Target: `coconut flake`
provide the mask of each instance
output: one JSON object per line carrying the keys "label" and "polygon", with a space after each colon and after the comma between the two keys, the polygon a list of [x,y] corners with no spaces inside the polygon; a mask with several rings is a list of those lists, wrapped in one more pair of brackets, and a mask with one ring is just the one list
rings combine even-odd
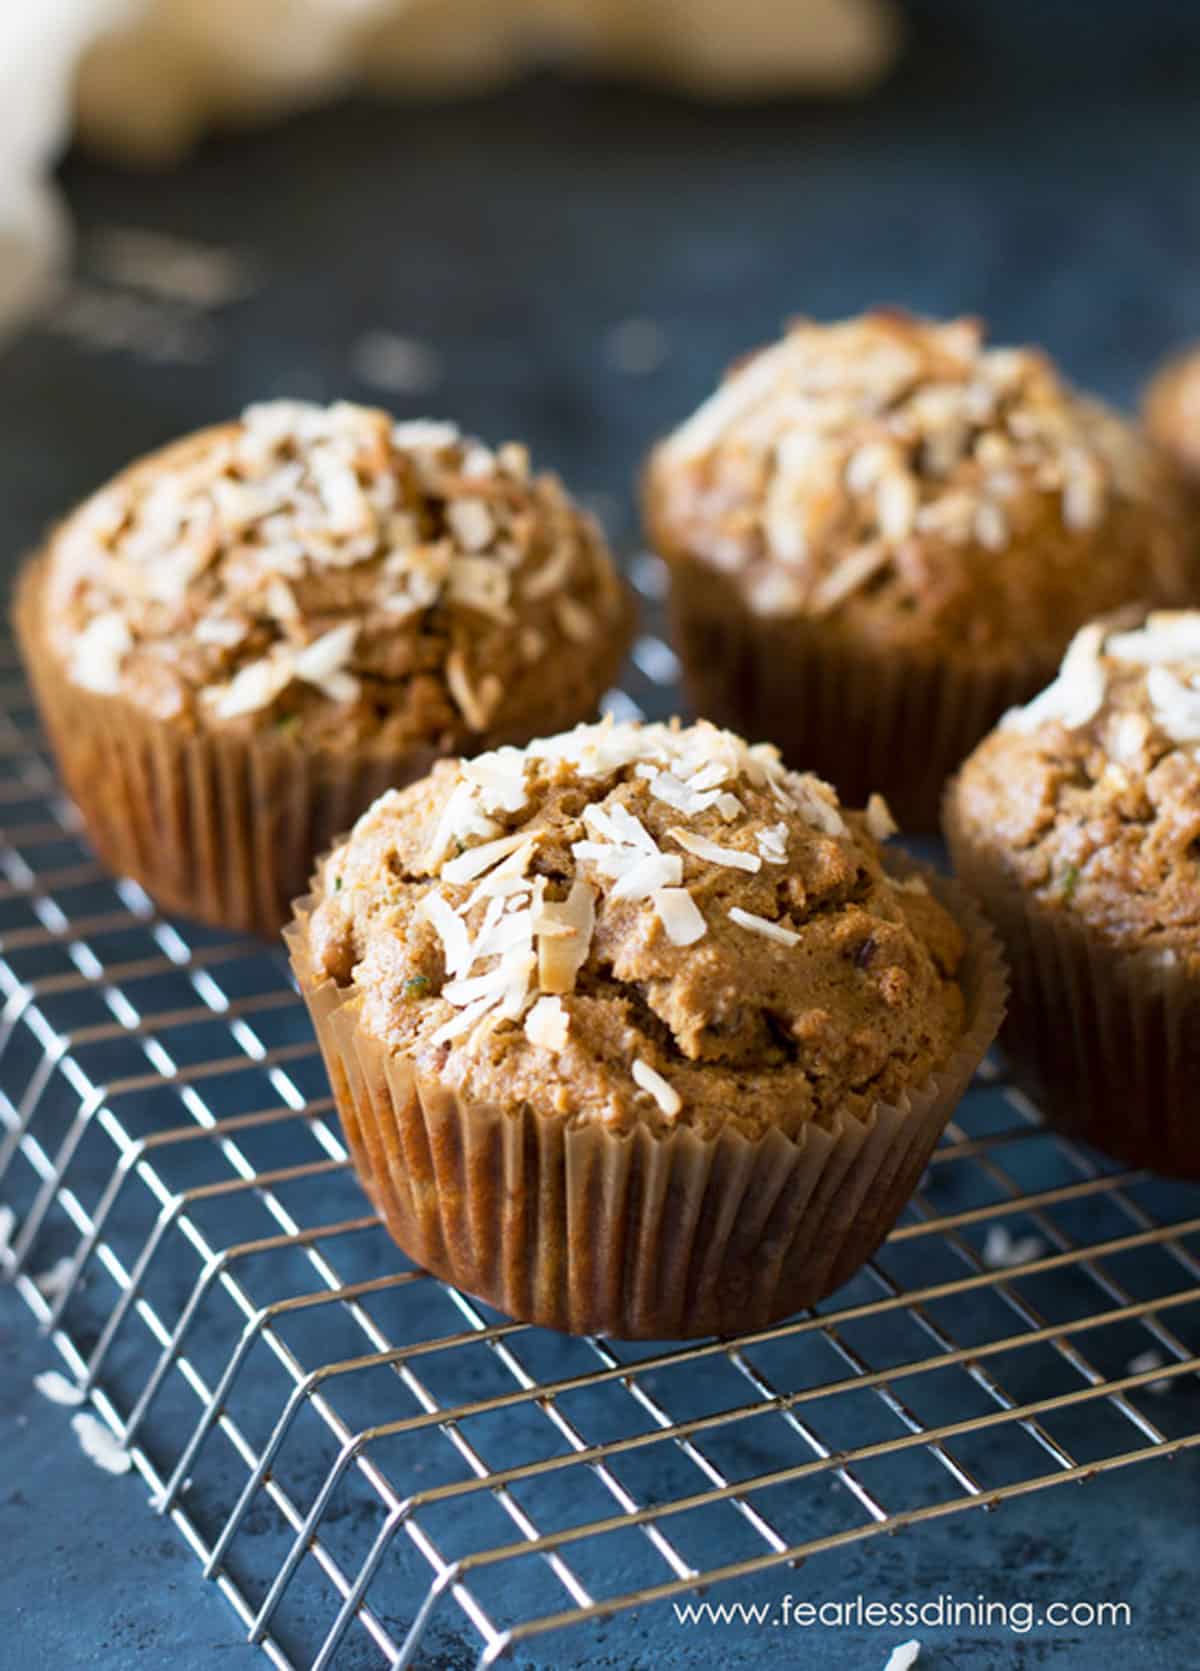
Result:
{"label": "coconut flake", "polygon": [[292,676],[321,689],[334,700],[353,700],[358,694],[358,681],[344,673],[345,665],[351,655],[359,630],[357,621],[348,621],[328,631],[292,655]]}
{"label": "coconut flake", "polygon": [[[503,623],[508,623],[512,618],[509,602],[511,589],[508,572],[493,557],[469,556],[456,556],[450,563],[447,580],[447,595],[451,602],[474,609]],[[421,607],[428,606],[421,599]],[[410,594],[414,590],[410,581]]]}
{"label": "coconut flake", "polygon": [[471,963],[471,939],[466,925],[441,894],[434,890],[425,895],[422,910],[441,941],[447,973],[452,976],[464,973]]}
{"label": "coconut flake", "polygon": [[539,839],[537,833],[525,838],[513,852],[480,881],[462,909],[465,915],[478,902],[488,897],[511,898],[523,891],[528,891],[527,871]]}
{"label": "coconut flake", "polygon": [[1200,660],[1200,611],[1158,611],[1150,614],[1141,630],[1110,635],[1103,648],[1106,654],[1119,660],[1144,665],[1182,661]]}
{"label": "coconut flake", "polygon": [[913,1638],[893,1648],[883,1671],[911,1671],[918,1661],[921,1651],[921,1642]]}
{"label": "coconut flake", "polygon": [[883,843],[898,833],[899,827],[894,818],[886,800],[881,794],[873,793],[868,800],[865,813],[866,826],[870,835],[878,842]]}
{"label": "coconut flake", "polygon": [[509,910],[503,897],[496,896],[491,903],[496,916],[475,938],[472,949],[472,961],[494,955],[503,957],[516,947],[527,951],[532,945],[533,916],[529,908]]}
{"label": "coconut flake", "polygon": [[720,787],[728,781],[731,768],[726,760],[715,760],[710,762],[688,777],[687,788],[697,792],[702,792]]}
{"label": "coconut flake", "polygon": [[64,1255],[46,1270],[33,1276],[33,1281],[40,1294],[50,1302],[54,1302],[67,1293],[72,1277],[74,1262],[70,1256]]}
{"label": "coconut flake", "polygon": [[1180,743],[1200,741],[1200,690],[1191,682],[1186,683],[1167,667],[1155,664],[1146,675],[1146,689],[1152,703],[1156,721],[1173,741]]}
{"label": "coconut flake", "polygon": [[523,592],[527,599],[536,601],[556,592],[565,584],[574,560],[574,552],[571,547],[565,545],[560,547],[523,581]]}
{"label": "coconut flake", "polygon": [[681,1097],[665,1078],[641,1058],[635,1058],[632,1063],[632,1076],[636,1084],[653,1098],[663,1115],[669,1119],[675,1118],[680,1112],[683,1105]]}
{"label": "coconut flake", "polygon": [[200,619],[193,630],[193,637],[199,644],[210,644],[226,648],[234,648],[246,638],[250,627],[247,622],[234,618],[218,616],[205,616]]}
{"label": "coconut flake", "polygon": [[765,827],[756,834],[756,844],[761,857],[768,863],[781,864],[787,862],[787,848],[788,826],[783,821],[774,825]]}
{"label": "coconut flake", "polygon": [[650,793],[652,797],[679,811],[690,814],[694,809],[694,792],[670,771],[650,768]]}
{"label": "coconut flake", "polygon": [[[658,845],[639,819],[619,802],[614,802],[608,812],[604,828],[613,833],[608,837],[637,848],[645,854],[659,854]],[[603,810],[595,806],[585,808],[583,821],[587,822],[589,812]]]}
{"label": "coconut flake", "polygon": [[710,863],[754,873],[761,869],[762,859],[758,854],[739,849],[724,847],[699,834],[677,827],[671,827],[666,833],[692,855]]}
{"label": "coconut flake", "polygon": [[555,600],[554,608],[556,619],[565,637],[575,643],[587,643],[596,636],[596,621],[590,610],[568,594],[564,593]]}
{"label": "coconut flake", "polygon": [[793,946],[799,943],[801,936],[796,932],[785,927],[774,921],[746,911],[734,905],[727,913],[732,921],[743,928],[784,945]]}
{"label": "coconut flake", "polygon": [[463,853],[443,865],[441,875],[443,880],[453,883],[463,883],[474,880],[496,865],[507,856],[524,846],[531,844],[531,838],[521,831],[497,838],[466,849]]}
{"label": "coconut flake", "polygon": [[526,754],[519,749],[507,745],[482,754],[462,765],[463,776],[486,812],[503,811],[520,812],[526,804]]}
{"label": "coconut flake", "polygon": [[38,1374],[34,1378],[33,1384],[36,1390],[51,1403],[67,1407],[77,1407],[83,1403],[86,1395],[83,1391],[60,1372],[56,1370],[50,1370]]}
{"label": "coconut flake", "polygon": [[883,476],[876,494],[876,516],[881,533],[888,542],[897,543],[906,539],[912,532],[919,500],[916,481],[905,471],[894,469]]}
{"label": "coconut flake", "polygon": [[474,1003],[463,1009],[440,1027],[431,1035],[430,1042],[434,1045],[450,1042],[459,1037],[470,1032],[496,1006],[496,999],[490,992]]}
{"label": "coconut flake", "polygon": [[788,787],[792,793],[778,795],[781,802],[798,810],[811,826],[830,836],[843,836],[846,832],[846,825],[838,810],[833,790],[819,779],[788,773]]}
{"label": "coconut flake", "polygon": [[465,844],[472,835],[487,839],[501,834],[500,826],[482,811],[476,786],[468,780],[458,783],[447,799],[423,862],[430,869],[436,868],[441,862],[449,848],[457,842]]}
{"label": "coconut flake", "polygon": [[509,972],[499,962],[494,968],[485,973],[448,982],[442,988],[441,997],[457,1008],[467,1008],[486,998],[494,1004],[504,995]]}
{"label": "coconut flake", "polygon": [[793,354],[792,341],[786,339],[757,354],[731,375],[665,443],[665,451],[680,460],[703,455],[746,413],[773,393]]}
{"label": "coconut flake", "polygon": [[[1128,1373],[1135,1375],[1144,1375],[1166,1366],[1166,1361],[1161,1352],[1152,1347],[1132,1357],[1127,1366]],[[1155,1396],[1162,1396],[1173,1390],[1170,1378],[1163,1377],[1146,1382],[1144,1391]]]}
{"label": "coconut flake", "polygon": [[1149,740],[1151,729],[1149,721],[1142,713],[1129,711],[1117,716],[1113,724],[1109,744],[1110,752],[1117,760],[1129,763],[1137,761]]}
{"label": "coconut flake", "polygon": [[[650,897],[660,889],[676,887],[682,880],[683,866],[680,856],[656,853],[635,856],[633,862],[618,878],[608,894],[610,901],[639,900]],[[629,849],[620,850],[627,853]]]}
{"label": "coconut flake", "polygon": [[688,890],[678,887],[664,887],[652,892],[651,898],[654,909],[670,942],[678,946],[687,946],[701,939],[707,931],[705,919]]}
{"label": "coconut flake", "polygon": [[133,641],[127,623],[120,613],[114,610],[96,615],[76,637],[71,647],[69,673],[73,682],[83,688],[99,694],[114,694],[119,690],[121,669],[125,656],[133,649]]}
{"label": "coconut flake", "polygon": [[849,551],[814,588],[808,603],[809,612],[818,616],[830,613],[847,597],[859,590],[891,560],[892,554],[887,544],[881,540],[868,543]]}
{"label": "coconut flake", "polygon": [[280,647],[275,653],[247,664],[238,671],[229,683],[210,687],[201,693],[202,702],[211,707],[218,719],[231,719],[262,710],[271,704],[292,679],[292,662],[290,653]]}
{"label": "coconut flake", "polygon": [[462,436],[458,426],[450,422],[426,419],[400,421],[392,426],[391,437],[394,446],[403,451],[426,452],[444,450],[456,445]]}
{"label": "coconut flake", "polygon": [[595,890],[586,880],[576,879],[564,902],[542,901],[534,917],[534,932],[537,938],[538,983],[542,993],[555,994],[570,993],[574,988],[576,977],[589,953],[595,921]]}
{"label": "coconut flake", "polygon": [[1106,630],[1101,623],[1092,623],[1077,632],[1068,649],[1056,679],[1034,699],[1023,707],[1010,710],[1001,722],[1004,728],[1029,733],[1047,721],[1059,721],[1069,729],[1085,725],[1100,709],[1105,698],[1106,682],[1100,659]]}
{"label": "coconut flake", "polygon": [[529,1041],[537,1047],[557,1054],[566,1048],[569,1034],[569,1016],[559,996],[541,996],[533,1005],[525,1019],[524,1032]]}
{"label": "coconut flake", "polygon": [[457,543],[465,552],[479,552],[485,550],[494,538],[496,533],[495,521],[486,504],[480,498],[466,498],[449,503],[446,510],[447,523]]}
{"label": "coconut flake", "polygon": [[1011,536],[1011,532],[1008,517],[1001,505],[992,500],[984,500],[978,505],[973,522],[973,532],[976,540],[986,549],[993,552],[1001,552],[1008,546]]}
{"label": "coconut flake", "polygon": [[485,730],[490,719],[493,704],[487,700],[490,689],[495,688],[497,698],[500,690],[486,678],[477,688],[471,683],[462,651],[456,648],[447,655],[445,666],[446,682],[452,697],[471,730],[481,732]]}
{"label": "coconut flake", "polygon": [[981,1254],[982,1264],[991,1269],[1005,1269],[1018,1267],[1036,1259],[1046,1251],[1046,1242],[1036,1234],[1016,1239],[1004,1224],[994,1224],[989,1227]]}
{"label": "coconut flake", "polygon": [[107,1427],[95,1416],[89,1412],[78,1412],[71,1419],[71,1425],[77,1436],[84,1455],[104,1471],[114,1475],[121,1475],[129,1472],[132,1466],[132,1458]]}

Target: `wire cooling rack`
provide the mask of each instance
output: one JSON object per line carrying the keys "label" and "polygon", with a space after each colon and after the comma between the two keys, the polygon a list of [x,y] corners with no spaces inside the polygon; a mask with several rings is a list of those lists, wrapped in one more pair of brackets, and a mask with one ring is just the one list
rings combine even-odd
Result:
{"label": "wire cooling rack", "polygon": [[[161,917],[141,890],[96,866],[58,789],[11,648],[0,651],[0,1197],[15,1221],[0,1261],[79,1387],[249,1632],[278,1667],[421,1663],[446,1630],[485,1666],[509,1652],[536,1657],[545,1634],[785,1566],[885,1533],[1200,1445],[1200,1191],[1121,1170],[1043,1128],[1034,1109],[988,1064],[963,1103],[904,1219],[873,1263],[818,1311],[750,1335],[683,1346],[571,1339],[517,1325],[409,1265],[388,1240],[354,1184],[310,1030],[280,954]],[[668,646],[651,636],[640,640],[622,705],[662,713],[677,669]],[[633,578],[651,600],[660,576],[645,558]]]}

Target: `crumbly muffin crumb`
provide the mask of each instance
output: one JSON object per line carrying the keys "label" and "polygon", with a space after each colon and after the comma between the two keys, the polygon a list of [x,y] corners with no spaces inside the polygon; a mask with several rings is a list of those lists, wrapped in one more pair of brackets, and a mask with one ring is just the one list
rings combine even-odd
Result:
{"label": "crumbly muffin crumb", "polygon": [[1069,910],[1110,941],[1200,963],[1200,611],[1156,611],[1137,624],[1097,622],[1079,631],[1056,680],[1032,702],[1011,712],[967,761],[952,791],[951,818],[966,836],[994,852],[1014,882],[1036,893],[1048,907]]}
{"label": "crumbly muffin crumb", "polygon": [[956,924],[920,883],[900,887],[887,878],[870,824],[891,826],[882,801],[869,815],[845,812],[826,783],[782,768],[777,753],[702,723],[692,727],[606,723],[440,767],[425,782],[384,796],[324,864],[307,935],[314,969],[354,992],[360,1025],[472,1099],[600,1120],[616,1128],[684,1121],[709,1134],[727,1123],[748,1132],[832,1122],[918,1085],[952,1053],[963,1026],[963,998],[955,978],[964,944]]}

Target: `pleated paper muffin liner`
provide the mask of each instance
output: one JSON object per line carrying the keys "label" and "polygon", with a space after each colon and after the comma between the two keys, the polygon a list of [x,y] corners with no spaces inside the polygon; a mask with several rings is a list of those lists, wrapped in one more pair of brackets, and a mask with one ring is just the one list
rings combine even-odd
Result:
{"label": "pleated paper muffin liner", "polygon": [[1004,874],[995,857],[969,835],[955,813],[952,793],[945,809],[946,835],[958,878],[981,903],[1005,947],[1011,967],[1012,993],[1001,1042],[1017,1083],[1032,1097],[1053,1124],[1087,1140],[1125,1164],[1200,1180],[1200,977],[1181,960],[1153,950],[1125,951],[1096,935],[1068,907],[1046,904]]}
{"label": "pleated paper muffin liner", "polygon": [[[426,776],[445,750],[429,746],[394,752],[353,745],[341,750],[305,748],[302,740],[259,727],[245,734],[222,731],[193,731],[156,716],[121,696],[97,694],[75,685],[44,640],[38,615],[39,565],[35,558],[18,583],[14,614],[20,647],[65,785],[81,816],[90,842],[108,870],[136,879],[164,910],[229,929],[274,939],[292,915],[292,903],[309,885],[314,863],[388,787],[402,787]],[[600,697],[614,676],[627,639],[615,631],[608,665],[599,669],[589,698],[572,688],[570,711],[546,713],[525,728],[478,737],[478,751],[506,742],[525,743],[534,729],[566,729],[593,716]]]}
{"label": "pleated paper muffin liner", "polygon": [[415,1262],[516,1319],[570,1332],[650,1339],[683,1338],[759,1327],[816,1302],[845,1282],[883,1241],[915,1188],[939,1136],[1000,1024],[1007,987],[1002,954],[980,914],[955,887],[897,853],[898,873],[920,872],[962,926],[969,942],[961,977],[967,1002],[965,1032],[951,1057],[918,1088],[891,1105],[879,1102],[864,1120],[842,1113],[826,1128],[812,1124],[794,1138],[774,1128],[754,1140],[730,1128],[706,1139],[683,1124],[662,1132],[643,1125],[619,1134],[601,1123],[460,1099],[453,1089],[362,1029],[355,991],[314,973],[308,954],[308,922],[316,896],[300,900],[285,937],[303,996],[310,1009],[355,1168],[394,1239]]}
{"label": "pleated paper muffin liner", "polygon": [[883,792],[905,831],[935,832],[945,782],[1005,710],[1032,697],[1055,674],[1056,666],[975,667],[915,654],[900,644],[886,650],[839,641],[827,623],[799,616],[770,616],[751,612],[738,590],[709,566],[680,556],[670,561],[670,614],[689,699],[697,713],[754,739],[767,738],[779,745],[786,761],[832,781],[847,804],[863,804],[872,791]]}

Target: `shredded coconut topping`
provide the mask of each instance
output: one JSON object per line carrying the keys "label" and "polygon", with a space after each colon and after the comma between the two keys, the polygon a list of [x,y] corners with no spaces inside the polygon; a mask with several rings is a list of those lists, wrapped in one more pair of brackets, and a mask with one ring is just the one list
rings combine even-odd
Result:
{"label": "shredded coconut topping", "polygon": [[[683,952],[702,943],[725,913],[735,925],[790,950],[802,940],[798,929],[730,903],[748,888],[747,903],[768,899],[790,880],[776,872],[764,889],[758,878],[765,867],[786,867],[806,828],[811,840],[861,839],[843,820],[835,792],[818,779],[789,771],[771,746],[754,745],[704,722],[688,727],[609,720],[516,748],[504,747],[439,769],[434,778],[442,793],[425,815],[431,835],[421,832],[401,864],[423,888],[412,917],[422,944],[441,953],[441,979],[421,973],[414,992],[444,1005],[426,1038],[442,1045],[509,1023],[520,1026],[530,1046],[556,1054],[566,1047],[581,974],[600,937],[629,932],[656,957],[666,944]],[[357,889],[352,856],[359,829],[387,830],[391,812],[408,806],[411,792],[392,790],[365,815],[349,844],[324,867],[324,897]],[[678,1112],[678,1093],[645,1068],[639,1082],[670,1118]],[[865,817],[869,830],[881,835],[895,828],[877,797]],[[582,985],[582,998],[594,997],[591,973]],[[363,857],[379,850],[364,833]],[[712,830],[729,831],[729,841],[711,839]]]}
{"label": "shredded coconut topping", "polygon": [[663,888],[653,893],[651,897],[654,908],[668,937],[673,944],[681,946],[689,945],[704,937],[707,927],[703,915],[686,889],[678,888]]}
{"label": "shredded coconut topping", "polygon": [[710,399],[659,449],[664,481],[682,477],[681,494],[694,494],[693,477],[705,483],[700,497],[714,561],[732,568],[754,563],[765,551],[779,566],[764,569],[751,593],[757,609],[827,614],[898,564],[914,536],[935,537],[999,554],[1009,547],[1026,505],[1056,495],[1064,532],[1084,537],[1102,525],[1113,499],[1150,499],[1155,477],[1148,449],[1127,423],[1065,385],[1045,355],[1033,349],[987,348],[980,323],[969,318],[940,323],[883,310],[831,326],[800,321],[777,343],[739,364]]}
{"label": "shredded coconut topping", "polygon": [[632,1076],[636,1084],[653,1098],[663,1115],[669,1119],[675,1118],[682,1110],[682,1098],[664,1077],[642,1059],[636,1057],[632,1064]]}
{"label": "shredded coconut topping", "polygon": [[726,847],[688,830],[674,827],[668,833],[684,850],[709,863],[754,872],[761,868],[762,860],[758,854]]}
{"label": "shredded coconut topping", "polygon": [[1047,721],[1058,720],[1070,729],[1085,724],[1099,712],[1105,697],[1105,679],[1100,660],[1106,629],[1100,624],[1091,624],[1079,630],[1071,642],[1056,679],[1031,702],[1008,713],[1002,723],[1009,729],[1030,732]]}
{"label": "shredded coconut topping", "polygon": [[105,695],[120,690],[128,658],[136,653],[199,697],[210,719],[230,720],[268,708],[294,681],[337,705],[358,700],[364,676],[391,682],[411,669],[394,648],[406,624],[435,611],[448,643],[443,671],[451,699],[471,730],[485,730],[505,693],[483,657],[470,654],[480,620],[508,630],[524,615],[523,651],[536,646],[535,658],[593,637],[619,612],[620,597],[599,532],[552,477],[531,478],[525,449],[510,444],[493,451],[447,423],[394,423],[385,412],[341,402],[327,407],[284,400],[249,407],[240,421],[196,434],[126,472],[72,515],[52,544],[46,618],[75,683]]}
{"label": "shredded coconut topping", "polygon": [[[1140,629],[1114,632],[1097,622],[1081,630],[1071,644],[1056,680],[1027,706],[1010,711],[1002,723],[1006,729],[1031,733],[1044,723],[1055,722],[1074,730],[1095,719],[1109,697],[1111,682],[1119,678],[1123,686],[1144,689],[1152,720],[1173,743],[1184,745],[1200,742],[1200,611],[1159,611],[1150,613]],[[1118,714],[1109,734],[1109,749],[1118,761],[1136,761],[1148,740],[1150,720],[1133,708]]]}
{"label": "shredded coconut topping", "polygon": [[784,945],[793,946],[799,943],[801,937],[799,933],[769,919],[735,906],[729,909],[729,918],[743,928]]}
{"label": "shredded coconut topping", "polygon": [[783,864],[787,862],[787,826],[783,821],[758,831],[756,843],[760,856],[767,862],[773,864]]}
{"label": "shredded coconut topping", "polygon": [[531,1043],[553,1053],[559,1053],[566,1047],[569,1033],[569,1016],[560,997],[543,996],[534,1003],[525,1020],[524,1031]]}
{"label": "shredded coconut topping", "polygon": [[70,675],[74,682],[84,688],[100,694],[113,694],[119,689],[121,664],[134,643],[124,620],[116,611],[106,611],[93,617],[74,642],[69,665]]}
{"label": "shredded coconut topping", "polygon": [[868,831],[875,840],[881,843],[885,842],[898,833],[898,826],[884,797],[877,792],[869,797],[865,814]]}

